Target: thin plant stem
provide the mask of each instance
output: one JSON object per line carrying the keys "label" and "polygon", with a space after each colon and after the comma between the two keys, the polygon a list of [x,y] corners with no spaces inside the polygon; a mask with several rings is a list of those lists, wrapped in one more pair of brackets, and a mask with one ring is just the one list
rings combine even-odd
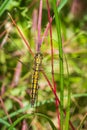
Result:
{"label": "thin plant stem", "polygon": [[63,72],[64,72],[63,67],[63,53],[62,44],[61,31],[60,21],[59,14],[57,10],[56,4],[56,0],[53,0],[53,6],[55,17],[56,26],[57,30],[58,43],[59,49],[59,59],[60,63],[59,61],[60,71],[60,103],[61,101],[60,105],[61,103],[60,107],[61,105],[60,110],[60,118],[61,130],[63,130],[63,116],[64,118],[63,111],[64,97],[64,85],[63,81],[64,83],[63,79],[64,81]]}
{"label": "thin plant stem", "polygon": [[65,54],[64,57],[66,61],[67,75],[67,80],[68,94],[68,99],[67,104],[66,115],[65,126],[65,130],[68,130],[69,128],[69,124],[70,114],[70,110],[71,96],[71,90],[69,78],[69,73],[67,60]]}
{"label": "thin plant stem", "polygon": [[87,112],[80,123],[79,128],[78,126],[77,130],[81,130],[83,128],[81,128],[84,122],[87,118]]}
{"label": "thin plant stem", "polygon": [[25,118],[22,122],[22,126],[21,130],[27,130],[27,123]]}
{"label": "thin plant stem", "polygon": [[[56,93],[56,87],[54,77],[54,63],[53,52],[53,48],[52,35],[52,24],[51,26],[52,21],[51,23],[50,9],[48,0],[45,2],[47,2],[48,14],[48,18],[50,25],[49,23],[50,27],[50,36],[51,50],[51,59],[52,73],[52,80],[53,86],[55,90]],[[59,119],[60,115],[58,110],[58,106],[56,98],[55,97],[55,102],[57,115],[58,119],[58,129],[60,130],[60,117]]]}
{"label": "thin plant stem", "polygon": [[[53,89],[53,87],[48,78],[44,72],[45,71],[41,71],[45,78],[48,83],[48,84],[52,91],[55,96],[57,105],[58,107],[60,105],[60,101],[55,91],[55,89]],[[69,119],[69,123],[70,125],[72,130],[76,130],[75,129],[71,121]],[[64,115],[66,115],[66,112],[63,110]]]}
{"label": "thin plant stem", "polygon": [[2,48],[5,44],[7,41],[9,34],[10,33],[6,33],[3,40],[2,41],[0,45],[0,48]]}
{"label": "thin plant stem", "polygon": [[12,123],[12,121],[10,117],[6,108],[2,99],[2,97],[0,97],[0,101],[3,109],[4,109],[4,111],[6,114],[10,123],[11,125]]}
{"label": "thin plant stem", "polygon": [[40,0],[39,12],[38,25],[38,34],[37,47],[37,52],[40,51],[40,47],[42,42],[41,41],[41,28],[42,16],[42,0]]}
{"label": "thin plant stem", "polygon": [[0,38],[1,38],[8,32],[6,30],[4,31],[0,34]]}
{"label": "thin plant stem", "polygon": [[17,25],[15,21],[10,14],[9,12],[8,14],[11,19],[13,24],[14,24],[18,31],[21,37],[28,48],[29,49],[29,53],[30,51],[32,55],[34,55],[29,45],[29,43],[26,39],[24,35],[21,31],[19,27]]}
{"label": "thin plant stem", "polygon": [[52,28],[51,21],[50,17],[51,19],[50,13],[50,9],[48,0],[47,0],[47,4],[48,12],[48,18],[50,25],[50,37],[51,49],[51,56],[52,56],[51,60],[52,72],[52,76],[53,86],[55,86],[54,75],[54,65],[53,52],[53,48],[52,35]]}

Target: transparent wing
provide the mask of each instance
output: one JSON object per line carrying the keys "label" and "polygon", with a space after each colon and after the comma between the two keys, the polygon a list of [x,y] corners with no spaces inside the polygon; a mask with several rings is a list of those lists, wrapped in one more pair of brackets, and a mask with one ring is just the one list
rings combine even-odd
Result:
{"label": "transparent wing", "polygon": [[[31,75],[32,73],[32,69],[34,57],[32,56],[26,47],[25,44],[21,43],[23,42],[21,38],[18,35],[16,31],[16,29],[12,30],[10,30],[8,34],[8,38],[5,41],[4,45],[2,44],[0,45],[3,45],[5,57],[4,62],[6,62],[5,60],[9,59],[10,66],[10,70],[11,68],[16,66],[16,60],[18,63],[18,61],[22,63],[23,67],[23,74],[28,73]],[[72,81],[74,76],[74,78],[81,77],[85,77],[87,76],[86,73],[86,61],[87,49],[84,48],[82,51],[82,49],[78,49],[74,46],[70,44],[69,45],[70,39],[68,43],[68,41],[63,44],[63,48],[64,54],[63,58],[64,72],[64,77],[67,77],[67,71],[69,71],[69,75],[72,79]],[[43,55],[43,57],[41,69],[43,69],[46,74],[51,78],[52,74],[52,70],[51,55],[50,42],[49,37],[47,37],[44,42],[41,46],[41,51]],[[54,63],[53,61],[54,74],[56,81],[60,78],[57,77],[60,77],[59,66],[59,59],[58,44],[55,38],[55,36],[53,40],[54,50],[54,59],[53,57]],[[31,38],[30,45],[33,52],[37,52],[35,50],[35,39],[33,38]],[[12,65],[13,63],[13,67]],[[3,38],[4,40],[4,37]],[[2,61],[3,63],[3,60]]]}
{"label": "transparent wing", "polygon": [[[23,65],[25,68],[29,70],[29,67],[32,68],[31,65],[32,67],[34,57],[31,56],[31,55],[26,48],[22,43],[19,37],[17,37],[14,39],[13,39],[10,34],[10,38],[8,35],[8,38],[6,42],[6,43],[3,48],[4,48],[5,52],[6,53],[10,54],[11,57],[14,57],[14,59],[20,61]],[[64,69],[64,75],[67,75],[67,71],[69,70],[69,73],[72,74],[81,75],[82,73],[82,71],[79,65],[79,64],[83,62],[86,57],[85,53],[84,55],[77,53],[76,55],[75,52],[73,55],[71,50],[71,54],[69,49],[67,52],[65,47],[64,50],[65,48],[64,53],[63,59]],[[45,41],[46,39],[45,43],[42,44],[42,49],[41,47],[42,51],[41,49],[43,56],[42,67],[41,67],[47,74],[51,74],[52,69],[51,56],[50,46],[48,42],[48,40],[46,37]],[[54,70],[54,74],[56,75],[60,75],[59,72],[59,56],[58,52],[59,53],[57,49],[55,47],[54,51],[53,64]],[[57,44],[55,40],[53,40],[54,44]],[[48,46],[46,45],[47,43],[48,45]],[[68,69],[67,67],[68,65]]]}

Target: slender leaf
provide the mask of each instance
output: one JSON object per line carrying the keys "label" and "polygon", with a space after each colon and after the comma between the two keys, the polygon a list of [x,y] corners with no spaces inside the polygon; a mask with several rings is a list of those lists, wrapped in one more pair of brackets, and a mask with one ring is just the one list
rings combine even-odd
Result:
{"label": "slender leaf", "polygon": [[63,73],[64,73],[63,66],[63,55],[62,44],[61,31],[60,19],[59,14],[57,10],[56,4],[56,0],[53,0],[53,6],[55,17],[56,27],[57,31],[58,43],[59,49],[58,47],[59,53],[59,57],[60,63],[59,61],[60,71],[60,105],[61,103],[60,107],[61,105],[60,112],[60,116],[61,126],[61,130],[63,130],[63,109],[64,95],[64,82],[63,84],[64,80]]}
{"label": "slender leaf", "polygon": [[[67,82],[68,94],[67,99],[68,97],[67,104],[66,115],[65,126],[65,130],[68,130],[69,128],[69,124],[70,114],[70,110],[71,96],[71,90],[69,77],[69,73],[67,59],[66,61],[67,73]],[[66,55],[65,58],[66,59]]]}
{"label": "slender leaf", "polygon": [[0,8],[0,17],[2,15],[7,8],[8,6],[12,1],[13,0],[5,0],[2,4]]}
{"label": "slender leaf", "polygon": [[65,5],[68,1],[69,0],[61,0],[60,4],[58,8],[58,12],[61,11],[61,10]]}
{"label": "slender leaf", "polygon": [[6,126],[7,127],[11,126],[10,125],[8,122],[0,118],[0,123]]}
{"label": "slender leaf", "polygon": [[[21,109],[17,110],[17,111],[10,114],[9,113],[9,117],[11,117],[11,118],[19,114],[24,112],[29,109],[30,109],[30,105],[27,105],[27,106]],[[6,120],[8,117],[6,116],[2,118]]]}
{"label": "slender leaf", "polygon": [[20,121],[26,118],[29,118],[35,115],[35,116],[39,116],[44,118],[48,121],[52,128],[52,130],[57,130],[55,126],[48,116],[45,115],[40,113],[35,113],[34,115],[32,114],[28,114],[24,115],[19,118],[10,126],[8,130],[12,130]]}

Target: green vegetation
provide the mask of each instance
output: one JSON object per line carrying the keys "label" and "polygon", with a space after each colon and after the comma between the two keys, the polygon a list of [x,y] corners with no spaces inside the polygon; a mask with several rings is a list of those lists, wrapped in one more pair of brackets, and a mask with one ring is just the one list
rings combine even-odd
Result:
{"label": "green vegetation", "polygon": [[[87,69],[87,26],[86,28],[87,17],[86,10],[84,13],[86,2],[85,4],[81,3],[75,3],[75,0],[71,1],[63,0],[59,3],[55,1],[41,0],[40,1],[34,0],[35,1],[29,0],[23,1],[21,0],[17,1],[7,0],[0,2],[0,63],[0,118],[0,130],[13,130],[19,129],[26,130],[28,129],[33,130],[39,130],[37,129],[46,130],[61,130],[83,130],[87,129],[87,102],[87,73],[86,75]],[[40,68],[39,74],[38,85],[39,87],[36,101],[33,108],[31,105],[31,93],[32,79],[34,59],[34,54],[39,50],[43,55],[42,64]],[[75,10],[79,5],[80,4],[80,10]],[[42,18],[40,13],[42,8]],[[38,25],[39,20],[39,27]],[[40,26],[41,21],[41,28]]]}

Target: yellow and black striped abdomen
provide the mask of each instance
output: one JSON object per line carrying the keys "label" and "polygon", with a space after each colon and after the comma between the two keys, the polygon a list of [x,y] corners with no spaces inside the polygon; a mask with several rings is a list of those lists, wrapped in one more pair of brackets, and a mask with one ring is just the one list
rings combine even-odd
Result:
{"label": "yellow and black striped abdomen", "polygon": [[33,106],[37,98],[38,82],[39,74],[40,68],[42,61],[42,54],[39,52],[35,54],[34,61],[34,65],[33,69],[32,80],[31,93],[31,105]]}

